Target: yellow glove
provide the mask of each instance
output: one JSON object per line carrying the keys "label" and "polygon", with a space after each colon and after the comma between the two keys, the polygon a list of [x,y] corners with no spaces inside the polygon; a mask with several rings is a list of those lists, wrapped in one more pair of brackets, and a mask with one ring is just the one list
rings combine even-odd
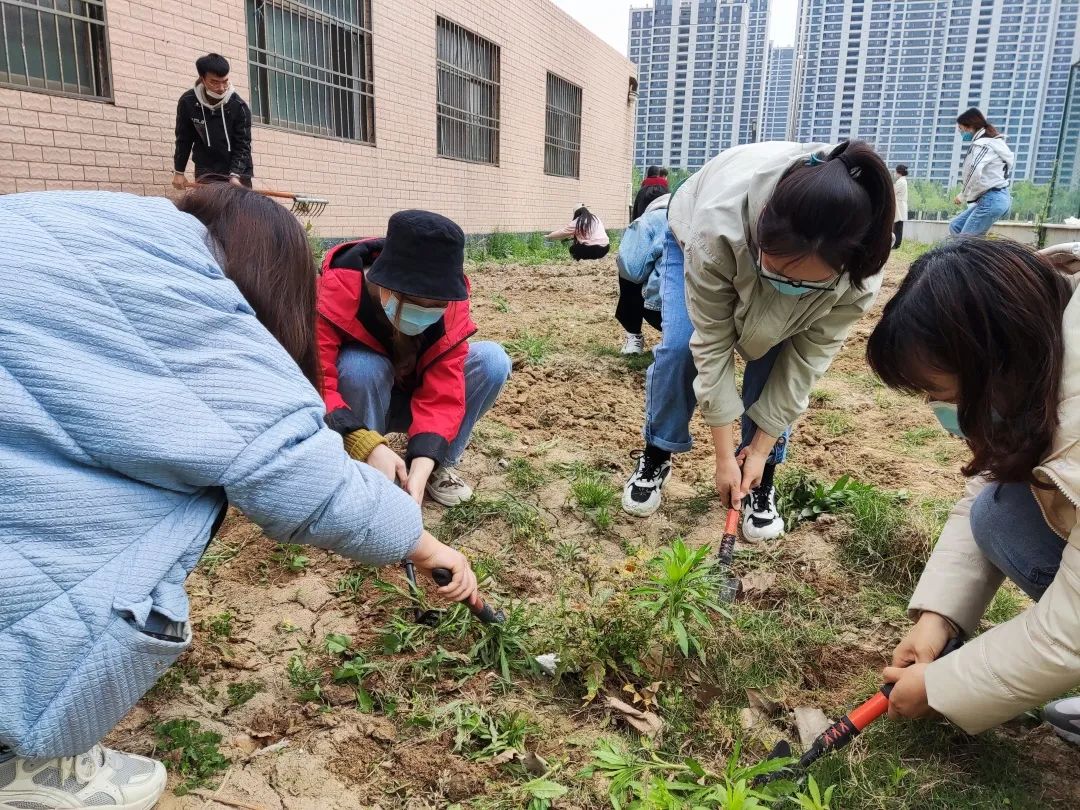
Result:
{"label": "yellow glove", "polygon": [[346,435],[343,439],[344,447],[351,458],[358,461],[365,462],[373,450],[380,445],[387,444],[387,440],[377,432],[368,430],[356,430]]}

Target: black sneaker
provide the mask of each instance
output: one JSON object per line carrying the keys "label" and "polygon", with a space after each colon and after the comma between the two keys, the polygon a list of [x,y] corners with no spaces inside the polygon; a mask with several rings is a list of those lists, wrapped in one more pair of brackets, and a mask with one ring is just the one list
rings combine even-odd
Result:
{"label": "black sneaker", "polygon": [[661,502],[661,490],[670,475],[672,469],[670,460],[658,462],[643,451],[634,451],[630,456],[637,459],[636,469],[625,484],[622,499],[622,509],[629,514],[640,517],[646,517],[657,511]]}
{"label": "black sneaker", "polygon": [[775,500],[775,487],[770,485],[759,485],[744,499],[742,528],[744,537],[750,540],[769,540],[777,538],[783,535],[785,531],[784,522],[776,507]]}

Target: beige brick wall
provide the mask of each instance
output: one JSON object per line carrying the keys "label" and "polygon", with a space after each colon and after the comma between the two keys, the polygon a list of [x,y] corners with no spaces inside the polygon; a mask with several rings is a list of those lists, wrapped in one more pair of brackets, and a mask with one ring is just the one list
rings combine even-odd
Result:
{"label": "beige brick wall", "polygon": [[[380,234],[390,213],[408,207],[432,208],[456,220],[469,232],[550,229],[567,221],[576,203],[583,201],[612,228],[626,225],[635,109],[626,101],[632,64],[546,0],[373,0],[376,146],[349,143],[254,126],[253,153],[257,186],[306,192],[328,198],[332,205],[313,223],[321,236]],[[244,0],[107,0],[114,102],[107,104],[0,87],[0,193],[50,189],[105,189],[147,194],[170,194],[176,98],[194,82],[194,58],[208,51],[219,51],[231,61],[234,87],[248,99],[247,41]],[[439,14],[497,43],[501,48],[501,134],[499,167],[478,165],[436,157],[435,28]],[[543,174],[546,77],[549,70],[583,88],[581,179],[554,178]]]}

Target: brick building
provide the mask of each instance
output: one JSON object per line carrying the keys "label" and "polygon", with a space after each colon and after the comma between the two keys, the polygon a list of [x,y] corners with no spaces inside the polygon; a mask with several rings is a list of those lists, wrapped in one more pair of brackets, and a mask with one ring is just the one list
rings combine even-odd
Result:
{"label": "brick building", "polygon": [[583,201],[612,228],[626,225],[637,82],[633,65],[547,0],[59,0],[0,0],[4,35],[0,57],[0,193],[44,189],[106,189],[148,194],[170,194],[176,101],[195,79],[194,58],[212,50],[231,60],[233,85],[252,107],[255,186],[304,192],[328,198],[331,206],[314,222],[320,235],[331,237],[381,232],[392,211],[423,206],[452,216],[469,232],[537,230],[563,224],[576,204]]}

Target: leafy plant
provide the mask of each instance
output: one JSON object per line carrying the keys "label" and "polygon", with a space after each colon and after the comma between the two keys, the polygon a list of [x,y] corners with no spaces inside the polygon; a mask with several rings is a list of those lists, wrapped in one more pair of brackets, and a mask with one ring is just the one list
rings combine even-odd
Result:
{"label": "leafy plant", "polygon": [[191,719],[174,719],[155,726],[156,745],[169,755],[163,758],[169,768],[179,773],[183,780],[175,790],[176,795],[182,796],[194,789],[208,785],[216,773],[226,769],[231,762],[220,752],[218,747],[222,739],[220,734],[210,731],[201,731],[201,724]]}
{"label": "leafy plant", "polygon": [[358,599],[362,592],[363,586],[366,581],[366,571],[362,570],[354,570],[337,580],[333,593],[353,599]]}
{"label": "leafy plant", "polygon": [[517,793],[525,802],[525,810],[548,810],[553,807],[553,801],[562,797],[568,792],[565,786],[544,778],[536,778],[520,786]]}
{"label": "leafy plant", "polygon": [[380,636],[380,642],[383,652],[387,654],[416,651],[426,639],[429,633],[429,628],[395,614]]}
{"label": "leafy plant", "polygon": [[351,639],[344,634],[332,633],[327,635],[324,641],[324,646],[328,654],[336,656],[347,654],[351,647]]}
{"label": "leafy plant", "polygon": [[831,810],[831,801],[833,793],[835,789],[835,785],[830,786],[822,793],[814,777],[811,774],[808,781],[808,793],[800,793],[795,797],[799,805],[802,810]]}
{"label": "leafy plant", "polygon": [[304,546],[297,544],[278,544],[277,548],[270,554],[270,559],[286,570],[292,572],[299,572],[305,570],[311,561],[304,553]]}
{"label": "leafy plant", "polygon": [[319,702],[322,698],[322,684],[323,672],[317,668],[308,668],[300,654],[294,654],[287,663],[286,672],[289,682],[298,693],[301,701],[306,702]]}
{"label": "leafy plant", "polygon": [[472,661],[483,668],[496,670],[509,682],[512,672],[536,672],[536,667],[528,642],[528,635],[534,621],[523,605],[515,605],[506,611],[505,621],[500,624],[484,624],[472,622],[479,632],[479,637],[466,653]]}
{"label": "leafy plant", "polygon": [[868,488],[845,475],[831,485],[824,484],[803,471],[797,469],[777,479],[778,501],[778,509],[783,516],[789,530],[801,522],[814,521],[823,514],[841,512],[847,507],[855,493]]}
{"label": "leafy plant", "polygon": [[658,621],[662,633],[673,636],[683,656],[688,657],[692,651],[696,651],[701,660],[705,662],[705,646],[695,633],[694,627],[705,632],[713,627],[706,611],[711,611],[731,618],[730,614],[715,600],[721,586],[721,573],[713,560],[709,560],[710,546],[704,545],[693,551],[681,538],[677,538],[670,546],[662,549],[649,563],[651,577],[647,583],[634,589],[634,594],[645,598],[645,606]]}
{"label": "leafy plant", "polygon": [[211,617],[206,623],[206,627],[213,641],[226,641],[232,636],[233,628],[232,624],[233,618],[232,614],[228,612],[224,612]]}
{"label": "leafy plant", "polygon": [[524,751],[528,737],[537,733],[538,729],[529,717],[521,712],[490,712],[481,707],[460,700],[455,701],[436,711],[433,716],[421,715],[414,716],[413,723],[439,729],[454,729],[453,751],[475,761],[487,761],[506,751]]}
{"label": "leafy plant", "polygon": [[262,681],[248,681],[229,684],[226,691],[228,700],[227,704],[228,708],[234,708],[243,705],[252,699],[263,687]]}

